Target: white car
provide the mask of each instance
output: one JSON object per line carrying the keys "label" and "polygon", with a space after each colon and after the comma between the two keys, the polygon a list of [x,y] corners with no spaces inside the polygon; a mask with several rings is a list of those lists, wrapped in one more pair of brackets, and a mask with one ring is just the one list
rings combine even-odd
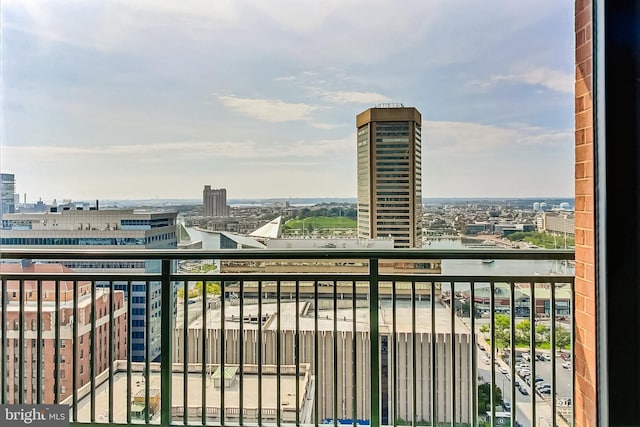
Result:
{"label": "white car", "polygon": [[565,369],[571,369],[571,362],[567,361],[562,363],[562,367]]}
{"label": "white car", "polygon": [[498,369],[499,372],[503,374],[507,374],[509,371],[506,367],[502,366],[499,366]]}

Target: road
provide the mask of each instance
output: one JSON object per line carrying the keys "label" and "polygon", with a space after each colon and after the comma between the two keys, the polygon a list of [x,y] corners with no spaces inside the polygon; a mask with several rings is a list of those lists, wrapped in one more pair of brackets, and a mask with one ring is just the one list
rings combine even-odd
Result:
{"label": "road", "polygon": [[[496,356],[495,385],[502,389],[503,399],[509,401],[515,410],[515,419],[524,427],[543,427],[552,426],[551,420],[552,418],[551,403],[549,399],[550,395],[544,397],[537,393],[533,392],[531,387],[521,378],[516,375],[516,379],[527,390],[528,394],[524,395],[515,387],[515,396],[511,396],[511,369],[502,359]],[[562,359],[556,357],[556,397],[570,397],[572,393],[572,371],[562,368]],[[490,363],[482,362],[486,352],[477,350],[477,361],[478,377],[482,377],[484,382],[488,382],[491,378]],[[550,361],[536,361],[536,375],[542,377],[545,382],[551,383],[551,372],[552,366]],[[534,396],[536,409],[535,422],[531,423],[532,415],[532,396]],[[482,334],[478,334],[479,344],[487,349],[491,347],[482,339]],[[498,369],[500,367],[507,369],[507,375],[501,373]],[[557,426],[564,426],[568,424],[558,421]]]}

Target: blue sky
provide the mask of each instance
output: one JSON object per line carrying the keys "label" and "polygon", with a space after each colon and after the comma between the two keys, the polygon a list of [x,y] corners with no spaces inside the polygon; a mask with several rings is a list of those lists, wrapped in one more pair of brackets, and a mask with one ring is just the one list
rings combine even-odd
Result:
{"label": "blue sky", "polygon": [[201,198],[204,185],[227,189],[229,198],[291,197],[356,197],[355,115],[379,102],[398,102],[420,109],[423,119],[423,197],[572,197],[574,193],[573,83],[574,67],[573,1],[561,0],[430,0],[306,1],[180,0],[24,1],[6,0],[1,3],[1,98],[0,170],[16,175],[16,191],[31,201],[61,199]]}

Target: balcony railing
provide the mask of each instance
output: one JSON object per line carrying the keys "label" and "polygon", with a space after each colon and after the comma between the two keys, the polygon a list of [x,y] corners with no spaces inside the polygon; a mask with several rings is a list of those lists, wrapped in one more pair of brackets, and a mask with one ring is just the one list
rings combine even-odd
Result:
{"label": "balcony railing", "polygon": [[[573,418],[573,273],[552,271],[554,266],[571,264],[573,251],[519,250],[249,250],[195,251],[178,250],[74,251],[16,249],[1,252],[2,344],[0,370],[2,404],[68,404],[71,424],[248,425],[467,425],[571,426]],[[103,266],[122,267],[105,272]]]}

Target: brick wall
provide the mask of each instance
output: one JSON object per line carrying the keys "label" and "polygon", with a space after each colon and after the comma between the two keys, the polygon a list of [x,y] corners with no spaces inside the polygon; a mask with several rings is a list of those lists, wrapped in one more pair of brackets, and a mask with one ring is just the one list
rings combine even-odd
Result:
{"label": "brick wall", "polygon": [[594,188],[594,143],[592,90],[593,86],[592,7],[591,0],[576,0],[575,5],[575,174],[575,210],[576,271],[575,312],[576,323],[575,332],[575,380],[575,423],[576,427],[597,425],[596,398],[596,306],[595,283]]}

